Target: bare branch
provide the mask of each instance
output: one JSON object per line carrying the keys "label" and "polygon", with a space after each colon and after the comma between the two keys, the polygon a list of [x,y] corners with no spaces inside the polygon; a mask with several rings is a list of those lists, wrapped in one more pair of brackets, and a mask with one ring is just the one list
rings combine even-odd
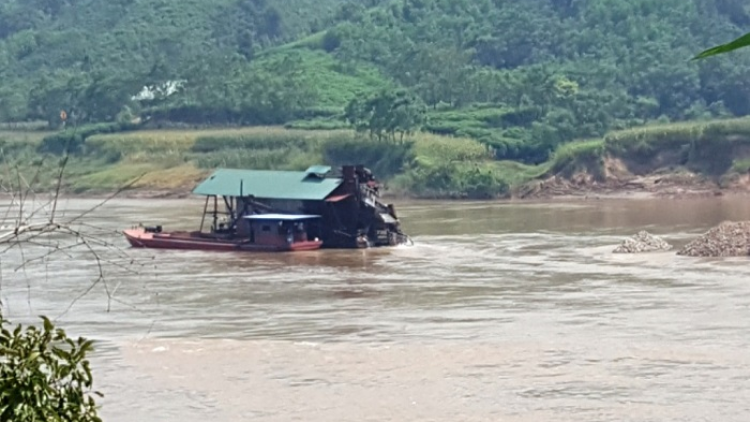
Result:
{"label": "bare branch", "polygon": [[101,280],[100,278],[97,278],[91,285],[75,298],[70,303],[63,312],[56,317],[55,320],[58,320],[67,314],[73,307],[77,302],[87,295],[98,285]]}
{"label": "bare branch", "polygon": [[55,216],[56,211],[63,179],[64,170],[68,161],[68,157],[67,155],[61,160],[60,167],[56,183],[55,193],[52,202],[52,210],[50,216],[50,220],[49,218],[50,223],[54,222]]}
{"label": "bare branch", "polygon": [[[43,263],[45,271],[49,270],[49,260],[58,254],[74,260],[73,251],[80,249],[90,257],[96,268],[94,278],[84,291],[74,298],[66,308],[57,318],[64,316],[81,299],[101,285],[107,297],[107,312],[111,311],[113,302],[134,307],[113,297],[121,285],[121,281],[112,290],[107,281],[107,268],[123,270],[129,273],[139,274],[144,265],[138,263],[123,250],[105,237],[119,232],[99,227],[81,220],[103,206],[125,190],[133,186],[141,177],[135,179],[92,207],[70,218],[64,218],[59,205],[62,195],[65,170],[68,160],[68,155],[60,160],[53,191],[50,198],[45,201],[37,202],[37,194],[32,186],[39,182],[42,167],[38,167],[30,181],[23,176],[18,167],[14,166],[7,179],[11,182],[9,187],[10,203],[5,211],[5,217],[0,222],[0,257],[16,248],[21,258],[21,263],[15,266],[13,273],[22,272],[26,283],[28,305],[31,310],[32,284],[26,269],[29,265]],[[26,247],[31,247],[35,255],[29,255]],[[4,285],[0,278],[0,291]]]}
{"label": "bare branch", "polygon": [[[23,266],[24,278],[26,282],[27,292],[27,305],[30,312],[31,312],[31,285],[30,281],[26,272],[26,268],[27,267]],[[22,260],[24,261],[26,260],[23,245],[20,241],[17,243],[21,256]]]}
{"label": "bare branch", "polygon": [[71,224],[77,221],[100,208],[123,192],[131,187],[141,179],[144,175],[141,175],[120,188],[112,194],[106,198],[98,204],[88,210],[69,220],[68,224]]}

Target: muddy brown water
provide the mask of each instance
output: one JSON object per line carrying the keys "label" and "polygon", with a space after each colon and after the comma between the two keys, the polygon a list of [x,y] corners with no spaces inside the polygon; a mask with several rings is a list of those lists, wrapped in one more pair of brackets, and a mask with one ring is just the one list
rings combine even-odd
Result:
{"label": "muddy brown water", "polygon": [[[750,219],[750,201],[746,198],[715,198],[694,200],[619,200],[541,203],[398,203],[397,210],[415,246],[376,250],[323,251],[295,254],[245,254],[125,249],[130,258],[114,258],[130,271],[109,267],[108,290],[114,295],[109,313],[104,285],[98,285],[66,311],[72,301],[87,289],[96,272],[96,262],[80,251],[13,273],[21,257],[19,250],[2,255],[2,296],[6,314],[16,321],[27,321],[36,314],[63,315],[57,320],[73,334],[90,336],[99,342],[94,360],[97,388],[104,393],[102,414],[108,422],[266,421],[747,421],[750,417],[750,260],[680,258],[672,252],[637,255],[612,255],[611,250],[625,237],[645,228],[679,247],[723,220]],[[142,222],[189,229],[197,223],[201,203],[193,200],[117,200],[99,209],[85,221],[106,230],[99,235],[124,249],[127,243],[111,231]],[[69,200],[64,204],[69,216],[92,205],[95,200]],[[39,251],[28,245],[23,255],[30,258]]]}

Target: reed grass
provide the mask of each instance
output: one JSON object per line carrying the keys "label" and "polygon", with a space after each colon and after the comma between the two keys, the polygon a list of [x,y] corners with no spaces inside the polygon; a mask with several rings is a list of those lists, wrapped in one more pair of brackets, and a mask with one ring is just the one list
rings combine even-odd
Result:
{"label": "reed grass", "polygon": [[8,143],[31,144],[37,145],[47,136],[56,133],[51,131],[42,131],[20,130],[0,130],[0,143]]}
{"label": "reed grass", "polygon": [[297,148],[278,148],[274,149],[229,149],[192,155],[192,161],[201,169],[213,169],[218,167],[244,169],[273,170],[303,170],[313,165],[321,163],[322,159],[318,153],[310,152]]}
{"label": "reed grass", "polygon": [[192,190],[194,186],[210,174],[209,170],[197,168],[193,163],[187,163],[181,165],[164,169],[149,171],[142,175],[135,183],[133,187],[136,188],[162,189],[181,189]]}
{"label": "reed grass", "polygon": [[667,148],[677,148],[699,144],[710,144],[728,138],[733,142],[750,143],[750,118],[736,118],[702,122],[693,122],[677,123],[642,127],[613,132],[605,136],[604,140],[608,151],[617,154],[633,156],[646,156],[652,154],[656,151]]}
{"label": "reed grass", "polygon": [[120,163],[115,165],[105,167],[91,173],[70,179],[70,188],[75,192],[95,191],[117,189],[127,185],[153,172],[162,170],[157,164],[149,163],[142,163],[134,164]]}
{"label": "reed grass", "polygon": [[414,152],[417,157],[425,158],[431,161],[485,161],[492,158],[492,154],[486,146],[473,139],[460,137],[448,137],[422,132],[414,135],[412,138],[414,142]]}
{"label": "reed grass", "polygon": [[221,149],[234,148],[254,143],[270,145],[303,140],[308,141],[318,139],[324,139],[343,133],[351,133],[351,131],[311,131],[287,129],[280,127],[250,127],[246,128],[187,130],[148,130],[124,133],[96,135],[87,139],[87,144],[94,146],[104,146],[118,149],[124,153],[132,151],[162,151],[173,149],[183,151],[204,152]]}
{"label": "reed grass", "polygon": [[497,161],[493,163],[499,179],[503,181],[512,187],[521,185],[530,181],[541,177],[549,171],[550,167],[550,163],[545,163],[538,165],[529,165],[514,161],[502,160],[504,161]]}

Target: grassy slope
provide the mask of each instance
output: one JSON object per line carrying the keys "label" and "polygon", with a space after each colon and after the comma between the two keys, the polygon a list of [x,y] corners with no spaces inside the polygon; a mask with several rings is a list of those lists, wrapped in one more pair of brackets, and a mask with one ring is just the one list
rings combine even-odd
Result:
{"label": "grassy slope", "polygon": [[[437,197],[456,197],[471,189],[472,181],[465,181],[469,174],[491,174],[493,184],[516,186],[555,174],[567,177],[583,172],[602,180],[606,179],[605,158],[621,160],[630,176],[687,171],[719,180],[749,171],[750,167],[750,118],[653,126],[611,133],[603,138],[575,142],[560,147],[549,162],[536,166],[529,166],[514,162],[492,160],[485,146],[474,140],[421,133],[414,136],[413,159],[390,181],[393,192],[414,196]],[[354,138],[354,133],[348,130],[314,131],[294,130],[277,127],[246,128],[186,131],[180,130],[154,130],[92,136],[87,142],[88,155],[73,158],[68,168],[68,188],[75,192],[113,190],[129,183],[139,189],[188,191],[215,167],[303,169],[312,164],[325,163],[324,146],[330,141],[342,137]],[[45,134],[40,132],[0,131],[0,143],[4,162],[18,164],[29,180],[40,169],[40,182],[49,186],[54,178],[55,157],[40,158],[35,149]],[[447,185],[429,190],[425,178],[448,177]],[[0,180],[7,185],[10,173],[3,171]],[[464,179],[463,185],[449,185]]]}
{"label": "grassy slope", "polygon": [[[309,131],[288,129],[277,127],[253,127],[251,128],[200,130],[152,130],[91,136],[86,142],[87,155],[72,157],[67,172],[68,189],[75,192],[93,192],[113,190],[132,183],[134,188],[150,190],[167,190],[188,191],[214,168],[219,167],[300,170],[314,164],[325,163],[325,146],[340,139],[358,139],[351,130]],[[492,160],[484,146],[473,140],[464,138],[452,138],[423,133],[415,135],[413,150],[415,157],[402,174],[394,179],[393,187],[398,193],[413,194],[414,185],[407,181],[396,183],[398,178],[427,166],[434,166],[449,162],[460,163],[459,169],[453,169],[459,177],[463,169],[478,168],[497,173],[500,179],[505,180],[499,172],[504,166]],[[57,157],[48,157],[44,162],[35,151],[42,138],[41,134],[26,132],[4,132],[4,143],[18,146],[11,157],[5,157],[5,163],[18,164],[28,179],[41,168],[40,184],[43,188],[52,185]],[[513,179],[517,174],[515,164],[508,177]],[[389,148],[386,144],[376,146]],[[441,196],[433,192],[430,196]]]}

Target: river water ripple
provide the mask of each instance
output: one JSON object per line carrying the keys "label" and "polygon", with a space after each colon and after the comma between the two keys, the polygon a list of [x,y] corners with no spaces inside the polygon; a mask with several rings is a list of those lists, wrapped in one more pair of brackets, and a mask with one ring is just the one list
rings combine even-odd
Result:
{"label": "river water ripple", "polygon": [[[377,250],[323,251],[295,254],[244,254],[126,249],[128,257],[111,255],[127,270],[111,268],[106,287],[100,284],[69,307],[88,288],[96,273],[96,263],[83,250],[14,272],[22,258],[18,249],[2,257],[2,300],[12,320],[27,321],[40,314],[57,315],[67,331],[99,340],[94,362],[98,389],[104,393],[102,414],[106,421],[248,421],[746,421],[750,416],[750,260],[678,258],[674,252],[619,256],[610,252],[625,237],[645,228],[679,247],[725,219],[750,219],[750,201],[739,197],[692,200],[615,200],[568,203],[407,203],[396,208],[416,246]],[[114,231],[141,222],[188,228],[199,223],[200,202],[179,200],[117,200],[97,210],[85,221],[107,230],[100,235],[123,248],[127,245]],[[92,205],[94,201],[70,200],[65,205],[70,216]],[[26,258],[40,252],[30,245],[23,253]]]}

